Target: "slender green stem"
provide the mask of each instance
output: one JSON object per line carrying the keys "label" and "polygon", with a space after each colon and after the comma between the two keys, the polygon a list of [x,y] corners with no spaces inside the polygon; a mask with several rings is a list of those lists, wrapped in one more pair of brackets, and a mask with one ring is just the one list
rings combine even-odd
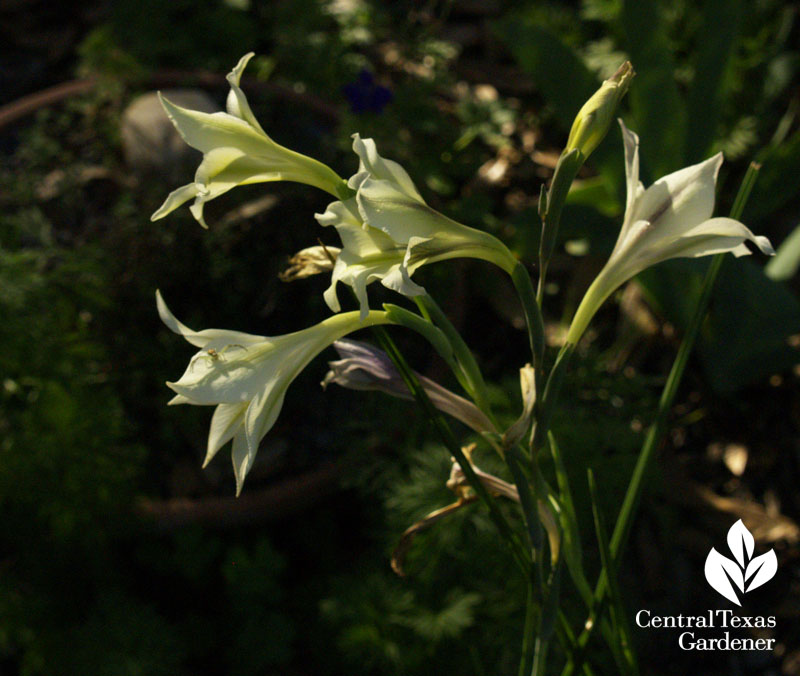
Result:
{"label": "slender green stem", "polygon": [[575,345],[567,344],[561,349],[551,370],[546,383],[543,394],[539,400],[538,414],[531,439],[531,446],[532,456],[535,457],[538,452],[544,445],[546,441],[550,423],[567,370]]}
{"label": "slender green stem", "polygon": [[585,158],[576,148],[568,152],[563,152],[558,161],[546,199],[540,199],[540,215],[542,222],[542,230],[540,242],[539,259],[540,266],[537,298],[539,306],[541,303],[547,268],[556,244],[562,211],[571,185]]}
{"label": "slender green stem", "polygon": [[607,571],[608,583],[614,619],[610,634],[617,647],[616,653],[620,656],[619,668],[623,674],[631,676],[638,674],[638,668],[637,661],[633,646],[631,629],[629,624],[617,578],[617,568],[610,551],[606,526],[600,506],[593,471],[588,469],[588,482],[597,539],[603,568]]}
{"label": "slender green stem", "polygon": [[[657,449],[665,432],[670,411],[684,373],[690,354],[700,330],[718,276],[725,259],[725,253],[714,256],[705,277],[701,293],[681,344],[661,396],[656,417],[649,429],[621,508],[610,543],[611,554],[617,562],[627,542],[634,515],[638,507],[646,478],[653,463]],[[760,166],[752,162],[741,185],[730,214],[730,218],[739,219],[756,179]]]}
{"label": "slender green stem", "polygon": [[[560,608],[560,597],[561,575],[563,567],[563,558],[559,557],[551,567],[546,584],[542,581],[542,591],[543,599],[532,672],[533,676],[543,676],[546,672],[547,657],[552,636],[557,627],[561,613]],[[537,560],[540,576],[543,576],[544,568],[543,555]]]}
{"label": "slender green stem", "polygon": [[515,446],[506,450],[505,458],[520,497],[520,503],[527,527],[532,547],[537,550],[541,549],[543,542],[543,535],[535,498],[531,490],[530,483],[524,472],[519,448]]}
{"label": "slender green stem", "polygon": [[518,672],[519,676],[529,676],[533,664],[535,645],[534,635],[536,620],[536,600],[535,583],[532,577],[528,576],[526,603],[526,611],[522,644],[522,657]]}
{"label": "slender green stem", "polygon": [[529,275],[523,264],[518,262],[512,273],[511,278],[522,304],[524,314],[529,335],[533,366],[537,374],[541,373],[545,345],[544,328],[541,310],[536,300],[536,295]]}
{"label": "slender green stem", "polygon": [[490,416],[491,410],[486,385],[479,367],[471,350],[446,315],[432,297],[426,294],[414,298],[421,312],[436,326],[445,334],[452,348],[460,374],[456,374],[463,387],[483,412]]}
{"label": "slender green stem", "polygon": [[422,407],[443,443],[456,459],[471,487],[488,508],[490,516],[504,540],[508,543],[515,559],[525,574],[529,574],[531,567],[530,562],[525,553],[526,549],[518,536],[513,530],[493,498],[478,477],[454,436],[447,422],[433,405],[400,351],[383,327],[376,327],[374,331],[383,349],[389,356],[412,394]]}
{"label": "slender green stem", "polygon": [[[715,283],[725,258],[725,253],[714,256],[705,276],[701,293],[661,395],[656,416],[649,429],[632,475],[614,528],[609,547],[612,559],[617,564],[622,557],[647,478],[654,462],[659,445],[665,432],[669,415],[690,355],[706,313]],[[756,179],[760,165],[751,163],[740,187],[730,214],[731,218],[739,219]],[[594,593],[595,607],[599,609],[608,589],[608,571],[603,567]],[[578,640],[579,644],[585,644],[591,632],[591,628],[582,633]],[[597,624],[602,614],[598,611],[597,618],[592,627]]]}

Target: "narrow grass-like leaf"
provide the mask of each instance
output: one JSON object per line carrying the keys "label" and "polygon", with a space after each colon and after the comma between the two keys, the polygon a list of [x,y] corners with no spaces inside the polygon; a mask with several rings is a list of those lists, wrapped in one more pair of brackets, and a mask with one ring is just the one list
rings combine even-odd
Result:
{"label": "narrow grass-like leaf", "polygon": [[629,674],[633,675],[638,673],[638,667],[631,640],[631,631],[618,583],[616,564],[611,554],[605,522],[600,508],[593,471],[588,468],[587,475],[597,540],[603,569],[607,578],[612,610],[612,632],[605,632],[607,637],[611,636],[616,644],[615,654],[620,655],[622,659],[618,661],[618,665],[623,674]]}
{"label": "narrow grass-like leaf", "polygon": [[523,470],[523,460],[518,447],[514,446],[506,450],[506,461],[518,491],[520,502],[530,538],[532,547],[537,550],[541,549],[543,542],[543,534],[535,499],[531,490],[530,483]]}
{"label": "narrow grass-like leaf", "polygon": [[553,434],[549,433],[549,444],[554,463],[557,483],[559,490],[559,514],[562,531],[562,550],[566,565],[576,587],[587,606],[591,607],[593,594],[586,577],[583,567],[583,555],[578,522],[567,472],[560,451]]}
{"label": "narrow grass-like leaf", "polygon": [[450,345],[460,372],[464,380],[463,386],[466,391],[473,399],[478,407],[489,416],[491,412],[487,389],[482,374],[473,354],[459,333],[432,297],[428,295],[414,297],[420,309],[445,335]]}

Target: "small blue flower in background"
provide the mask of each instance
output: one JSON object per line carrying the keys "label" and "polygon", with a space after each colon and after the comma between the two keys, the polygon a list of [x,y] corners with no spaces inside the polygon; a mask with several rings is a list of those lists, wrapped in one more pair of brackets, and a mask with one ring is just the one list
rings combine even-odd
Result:
{"label": "small blue flower in background", "polygon": [[358,114],[368,112],[381,113],[387,104],[393,100],[393,93],[387,88],[377,84],[372,73],[363,68],[359,73],[356,81],[348,83],[342,87],[342,91],[350,103],[352,112]]}

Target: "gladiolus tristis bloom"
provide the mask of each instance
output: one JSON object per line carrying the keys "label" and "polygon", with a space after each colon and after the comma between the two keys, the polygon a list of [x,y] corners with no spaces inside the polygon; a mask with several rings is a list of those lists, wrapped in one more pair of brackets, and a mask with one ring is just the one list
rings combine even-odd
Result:
{"label": "gladiolus tristis bloom", "polygon": [[204,228],[203,207],[205,203],[240,185],[283,180],[303,183],[317,187],[340,198],[350,193],[341,177],[323,163],[279,145],[266,134],[256,119],[239,84],[242,73],[254,53],[249,53],[243,57],[227,77],[230,88],[225,112],[209,114],[180,107],[160,97],[168,116],[188,145],[202,152],[204,157],[196,172],[194,181],[173,191],[158,210],[152,215],[151,221],[162,218],[189,200],[195,199],[190,212]]}
{"label": "gladiolus tristis bloom", "polygon": [[728,252],[738,257],[751,254],[744,241],[751,240],[764,254],[773,255],[774,251],[767,237],[754,235],[745,225],[733,219],[723,217],[711,218],[714,207],[717,175],[724,158],[720,153],[699,164],[684,168],[660,179],[645,190],[639,179],[638,136],[620,121],[624,141],[627,185],[627,200],[624,220],[617,242],[607,263],[589,288],[576,313],[566,339],[567,344],[576,344],[596,311],[614,290],[643,270],[671,258],[684,257],[692,258]]}
{"label": "gladiolus tristis bloom", "polygon": [[383,285],[407,296],[422,295],[425,290],[411,280],[411,275],[421,266],[438,261],[463,257],[484,259],[495,264],[511,274],[517,261],[504,244],[490,234],[458,223],[428,206],[417,190],[407,172],[397,163],[379,156],[373,139],[362,139],[355,133],[353,147],[360,160],[359,170],[348,182],[349,188],[355,191],[355,197],[330,204],[325,212],[316,216],[320,225],[337,227],[343,245],[332,274],[332,283],[324,298],[334,313],[341,309],[335,290],[339,281],[352,286],[360,303],[362,316],[368,311],[366,285],[378,279]]}
{"label": "gladiolus tristis bloom", "polygon": [[277,337],[269,337],[228,330],[212,329],[194,331],[183,324],[171,313],[160,294],[155,292],[159,315],[168,328],[201,350],[192,357],[180,380],[166,383],[176,394],[169,404],[215,405],[216,409],[212,418],[204,467],[222,446],[233,439],[232,456],[238,496],[245,477],[252,466],[260,442],[274,424],[279,414],[289,385],[314,357],[335,341],[351,332],[364,327],[391,323],[385,312],[373,311],[362,321],[357,311],[335,315],[310,328]]}

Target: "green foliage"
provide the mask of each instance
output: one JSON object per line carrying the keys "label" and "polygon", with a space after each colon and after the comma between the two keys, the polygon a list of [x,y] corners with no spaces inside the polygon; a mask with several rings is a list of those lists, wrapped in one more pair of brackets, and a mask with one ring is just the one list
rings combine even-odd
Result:
{"label": "green foliage", "polygon": [[[577,104],[565,105],[566,98],[593,86],[589,67],[601,72],[608,53],[631,59],[637,72],[629,97],[633,127],[640,135],[645,183],[687,164],[701,160],[714,149],[724,148],[729,159],[752,157],[759,146],[768,146],[755,157],[763,166],[744,215],[746,223],[761,224],[774,242],[785,232],[763,218],[783,208],[797,196],[797,185],[787,184],[784,177],[796,173],[800,150],[798,131],[794,131],[796,104],[789,102],[789,84],[798,65],[788,46],[791,20],[777,1],[748,6],[741,2],[667,3],[657,0],[622,2],[591,2],[583,3],[583,16],[604,25],[604,43],[584,53],[558,36],[562,24],[537,7],[517,12],[497,25],[497,31],[558,112],[563,125],[569,124]],[[705,335],[701,352],[706,372],[717,389],[731,391],[794,365],[797,355],[785,344],[796,326],[796,295],[772,283],[750,264],[741,275],[724,275],[718,297],[737,301],[715,303],[715,336]],[[561,234],[563,242],[579,238],[591,254],[606,255],[617,226],[607,218],[621,212],[623,187],[617,153],[608,154],[608,140],[590,160],[601,176],[573,190],[564,222],[579,221],[577,229],[566,226]],[[662,265],[641,275],[650,300],[665,318],[682,327],[701,287],[699,273],[687,261]],[[760,318],[741,327],[742,302],[747,303],[746,316]],[[580,44],[593,35],[588,24],[582,24]],[[735,342],[725,338],[725,328],[737,327]],[[734,177],[724,185],[729,192],[738,186]],[[740,175],[734,164],[733,177]]]}
{"label": "green foliage", "polygon": [[114,37],[120,47],[134,56],[138,62],[151,67],[168,65],[173,67],[210,66],[216,70],[230,68],[241,56],[242,46],[256,41],[255,26],[247,12],[240,11],[221,2],[197,2],[193,0],[175,0],[166,4],[155,0],[137,0],[137,2],[115,2],[111,9],[111,24]]}
{"label": "green foliage", "polygon": [[[787,337],[795,333],[800,323],[800,301],[785,285],[766,276],[762,270],[748,260],[727,261],[718,280],[707,322],[699,338],[699,347],[707,379],[717,391],[730,393],[794,366],[798,360],[797,350],[787,342]],[[672,318],[681,329],[688,323],[694,289],[699,289],[706,266],[695,261],[669,261],[641,275],[640,280],[657,310]]]}
{"label": "green foliage", "polygon": [[[197,526],[170,532],[135,516],[138,501],[227,495],[233,490],[229,462],[217,459],[204,474],[199,471],[207,422],[202,412],[163,407],[169,396],[162,384],[188,356],[188,348],[159,325],[151,297],[158,286],[191,327],[218,325],[269,334],[287,332],[326,316],[320,278],[282,287],[273,280],[287,255],[314,242],[321,232],[306,214],[323,210],[327,199],[296,186],[266,187],[275,204],[249,220],[236,217],[236,207],[263,193],[264,186],[246,188],[209,206],[211,230],[203,233],[185,212],[153,226],[147,218],[172,186],[140,176],[132,180],[121,160],[117,127],[126,84],[164,67],[225,72],[250,48],[262,55],[252,72],[332,104],[340,116],[336,124],[273,92],[251,96],[252,105],[274,138],[328,162],[345,176],[356,169],[346,151],[352,129],[375,138],[384,155],[413,165],[415,178],[429,202],[461,221],[513,238],[516,251],[532,260],[538,238],[534,208],[506,209],[508,189],[475,181],[478,167],[519,145],[518,131],[529,125],[542,132],[542,147],[557,146],[584,100],[626,55],[640,54],[640,98],[630,104],[654,175],[719,147],[744,159],[772,139],[749,211],[754,221],[793,204],[798,192],[784,177],[795,174],[800,150],[789,94],[799,63],[789,44],[791,15],[777,3],[624,3],[620,0],[535,4],[498,22],[497,31],[532,78],[540,98],[523,102],[457,82],[459,48],[407,16],[406,7],[370,2],[215,3],[116,1],[104,24],[91,31],[80,49],[81,72],[102,74],[115,86],[40,114],[0,166],[0,504],[0,669],[26,676],[96,674],[408,673],[511,673],[517,661],[525,591],[483,508],[473,504],[418,535],[406,561],[407,579],[398,579],[388,568],[389,555],[404,528],[455,499],[445,485],[451,462],[406,403],[358,393],[319,392],[323,359],[296,382],[257,469],[262,486],[334,458],[343,459],[345,490],[282,523],[215,531]],[[656,404],[658,376],[608,374],[593,347],[566,385],[564,406],[554,420],[593,574],[598,567],[583,467],[595,467],[603,514],[613,516],[642,437],[630,421],[645,423]],[[795,363],[784,338],[798,326],[794,293],[739,262],[724,273],[700,351],[709,382],[728,392]],[[442,306],[459,317],[487,375],[504,381],[491,398],[503,426],[518,414],[518,382],[508,357],[526,353],[523,335],[510,325],[520,318],[506,284],[482,268],[446,263],[423,273],[443,287]],[[562,237],[587,239],[592,256],[611,249],[622,206],[618,139],[612,138],[591,157],[599,175],[571,194]],[[690,263],[643,281],[660,313],[680,328],[700,277]],[[342,89],[364,67],[393,90],[394,99],[381,114],[349,112]],[[414,366],[457,388],[438,359],[421,354],[416,336],[397,335]],[[522,161],[514,188],[534,196],[541,178]],[[477,465],[505,477],[499,458],[479,450]],[[574,262],[567,258],[555,280],[568,288]],[[495,311],[500,320],[487,327],[475,317]],[[503,504],[504,513],[519,527],[515,508]],[[676,123],[685,96],[689,120]],[[375,303],[397,298],[373,289]],[[584,619],[567,601],[569,619]]]}
{"label": "green foliage", "polygon": [[239,546],[230,551],[222,569],[230,606],[230,625],[233,629],[226,639],[230,675],[261,673],[273,666],[285,664],[291,656],[294,628],[280,610],[283,599],[282,591],[277,579],[285,565],[282,559],[266,540],[258,540],[251,555]]}

